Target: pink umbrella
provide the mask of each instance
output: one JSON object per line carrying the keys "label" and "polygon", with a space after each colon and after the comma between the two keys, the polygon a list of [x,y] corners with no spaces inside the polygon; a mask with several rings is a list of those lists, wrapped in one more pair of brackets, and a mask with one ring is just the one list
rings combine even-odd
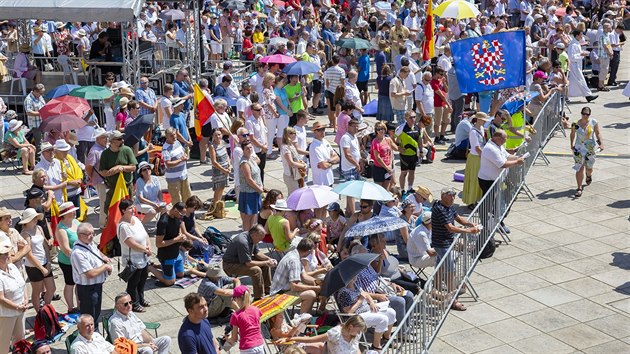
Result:
{"label": "pink umbrella", "polygon": [[83,98],[65,95],[51,100],[44,105],[39,111],[40,117],[44,120],[51,117],[62,116],[68,116],[82,119],[91,108],[88,102]]}
{"label": "pink umbrella", "polygon": [[298,189],[291,193],[287,199],[287,206],[293,210],[302,210],[322,208],[333,202],[337,202],[339,199],[339,195],[327,186],[313,185]]}
{"label": "pink umbrella", "polygon": [[273,64],[288,64],[296,62],[297,60],[292,57],[280,54],[273,54],[275,55],[266,56],[260,59],[261,64],[262,63]]}

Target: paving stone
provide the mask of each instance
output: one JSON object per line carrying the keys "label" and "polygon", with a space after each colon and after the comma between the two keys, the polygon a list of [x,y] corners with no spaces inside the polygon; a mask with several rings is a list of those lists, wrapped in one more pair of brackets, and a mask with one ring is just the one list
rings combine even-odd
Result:
{"label": "paving stone", "polygon": [[515,275],[495,280],[501,284],[515,291],[522,293],[532,290],[538,289],[544,287],[550,286],[552,284],[547,281],[539,277],[533,275],[529,273],[520,273]]}
{"label": "paving stone", "polygon": [[487,302],[488,301],[515,294],[515,291],[494,281],[490,281],[480,284],[475,283],[474,286],[483,301]]}
{"label": "paving stone", "polygon": [[582,258],[584,259],[575,260],[564,263],[562,263],[565,267],[589,276],[601,273],[611,270],[610,265],[605,262],[596,259],[590,258]]}
{"label": "paving stone", "polygon": [[559,305],[565,303],[578,300],[580,297],[571,292],[561,288],[557,286],[551,286],[549,287],[543,288],[535,290],[525,293],[525,295],[542,303],[546,305],[551,307]]}
{"label": "paving stone", "polygon": [[615,339],[585,324],[576,324],[578,325],[557,330],[548,334],[579,350],[588,348],[614,340]]}
{"label": "paving stone", "polygon": [[510,344],[511,346],[524,353],[531,354],[539,354],[543,352],[557,354],[570,353],[574,352],[574,348],[546,334],[541,334],[536,336],[523,339],[519,341]]}
{"label": "paving stone", "polygon": [[502,260],[505,263],[514,266],[526,272],[529,272],[537,269],[549,267],[556,264],[536,255],[531,254],[527,254]]}
{"label": "paving stone", "polygon": [[615,314],[608,306],[604,306],[593,302],[587,299],[580,299],[580,300],[559,305],[554,307],[559,311],[582,322],[586,322],[592,320],[604,317],[611,316]]}
{"label": "paving stone", "polygon": [[490,264],[491,263],[483,263],[477,267],[476,271],[482,275],[491,279],[498,279],[512,275],[522,273],[522,270],[507,264],[502,261],[496,260]]}
{"label": "paving stone", "polygon": [[624,299],[608,303],[611,307],[612,306],[617,309],[623,311],[628,314],[630,314],[630,298],[626,298]]}
{"label": "paving stone", "polygon": [[593,275],[592,277],[614,287],[617,287],[628,282],[630,279],[629,275],[629,271],[625,269],[615,269],[610,271]]}
{"label": "paving stone", "polygon": [[572,292],[583,297],[589,298],[592,296],[601,294],[610,291],[610,287],[608,285],[590,277],[584,277],[577,279],[560,284],[559,286]]}
{"label": "paving stone", "polygon": [[467,322],[476,326],[480,326],[485,324],[502,320],[509,317],[509,314],[502,311],[488,304],[484,303],[480,303],[479,305],[473,306],[468,307],[466,311],[460,312],[452,312],[455,316],[460,318]]}
{"label": "paving stone", "polygon": [[443,341],[460,351],[464,353],[473,353],[501,345],[501,341],[477,328],[473,328],[441,337]]}
{"label": "paving stone", "polygon": [[545,307],[544,305],[525,296],[521,294],[518,294],[506,297],[495,300],[489,302],[490,305],[513,316],[518,316],[527,313],[536,311],[541,309]]}
{"label": "paving stone", "polygon": [[506,344],[497,347],[478,352],[478,354],[517,354],[522,353],[522,352]]}
{"label": "paving stone", "polygon": [[588,348],[583,350],[583,352],[588,354],[611,353],[626,353],[630,352],[630,344],[618,340],[609,342],[599,345]]}
{"label": "paving stone", "polygon": [[630,336],[630,317],[626,314],[621,313],[619,314],[615,314],[608,316],[595,320],[587,322],[588,325],[600,331],[618,339],[626,338],[626,337]]}
{"label": "paving stone", "polygon": [[432,343],[431,348],[431,353],[442,353],[446,354],[455,353],[462,353],[461,351],[448,344],[444,341],[443,340],[438,338]]}
{"label": "paving stone", "polygon": [[518,317],[518,319],[546,333],[559,329],[575,325],[578,321],[552,308],[544,308],[544,309],[526,314]]}
{"label": "paving stone", "polygon": [[535,270],[530,273],[537,276],[550,282],[550,283],[557,284],[576,279],[582,277],[583,275],[579,273],[560,265],[556,265],[544,268]]}
{"label": "paving stone", "polygon": [[[449,316],[447,322],[446,320],[439,332],[440,336],[444,336],[452,333],[456,333],[474,327],[470,324],[457,316]],[[466,312],[470,311],[470,306],[469,308]],[[431,349],[433,350],[433,346]]]}
{"label": "paving stone", "polygon": [[541,332],[533,327],[515,318],[511,318],[496,322],[478,327],[484,331],[492,335],[498,339],[506,343],[511,343],[526,338],[541,334]]}

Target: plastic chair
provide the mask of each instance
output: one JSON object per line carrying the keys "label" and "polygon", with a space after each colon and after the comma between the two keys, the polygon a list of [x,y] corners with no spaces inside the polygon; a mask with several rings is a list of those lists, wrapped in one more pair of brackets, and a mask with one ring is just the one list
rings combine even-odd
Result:
{"label": "plastic chair", "polygon": [[11,78],[10,95],[13,95],[13,91],[14,85],[15,82],[19,82],[24,97],[25,96],[27,95],[27,79],[25,78],[20,77],[16,77],[16,73],[14,69],[8,69],[11,74]]}
{"label": "plastic chair", "polygon": [[76,338],[78,336],[79,332],[78,330],[75,330],[72,334],[68,335],[65,340],[65,345],[67,350],[67,354],[71,352],[71,347],[73,342]]}
{"label": "plastic chair", "polygon": [[66,76],[69,75],[71,76],[75,85],[79,85],[77,72],[81,72],[77,69],[73,68],[70,64],[68,56],[62,55],[57,57],[57,61],[63,71],[63,79],[64,85],[66,82]]}

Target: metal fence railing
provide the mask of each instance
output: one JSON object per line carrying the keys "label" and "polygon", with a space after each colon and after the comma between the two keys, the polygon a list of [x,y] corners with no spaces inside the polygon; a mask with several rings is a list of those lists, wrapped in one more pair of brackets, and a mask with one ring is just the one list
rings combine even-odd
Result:
{"label": "metal fence railing", "polygon": [[[469,291],[475,299],[478,295],[470,283],[469,279],[478,263],[481,252],[489,242],[493,242],[495,235],[503,232],[499,225],[522,190],[530,197],[534,198],[525,183],[525,178],[537,159],[542,158],[548,163],[542,151],[560,124],[559,116],[561,100],[559,94],[554,94],[547,102],[533,123],[536,134],[530,134],[532,141],[519,147],[518,154],[530,153],[523,164],[504,170],[468,217],[469,221],[484,226],[479,234],[459,234],[445,255],[429,277],[422,292],[416,296],[414,303],[383,348],[382,353],[427,353],[447,317],[448,313],[460,290],[467,284]],[[393,345],[397,338],[411,335],[416,336],[414,341],[398,342],[398,348]]]}

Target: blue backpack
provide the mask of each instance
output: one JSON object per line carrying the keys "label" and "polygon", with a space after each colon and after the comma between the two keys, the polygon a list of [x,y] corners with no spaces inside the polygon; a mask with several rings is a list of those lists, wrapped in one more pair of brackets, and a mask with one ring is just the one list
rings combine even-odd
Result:
{"label": "blue backpack", "polygon": [[209,225],[203,234],[203,237],[208,241],[209,245],[213,245],[215,254],[223,254],[227,248],[228,244],[232,241],[230,238],[214,227],[210,226]]}

